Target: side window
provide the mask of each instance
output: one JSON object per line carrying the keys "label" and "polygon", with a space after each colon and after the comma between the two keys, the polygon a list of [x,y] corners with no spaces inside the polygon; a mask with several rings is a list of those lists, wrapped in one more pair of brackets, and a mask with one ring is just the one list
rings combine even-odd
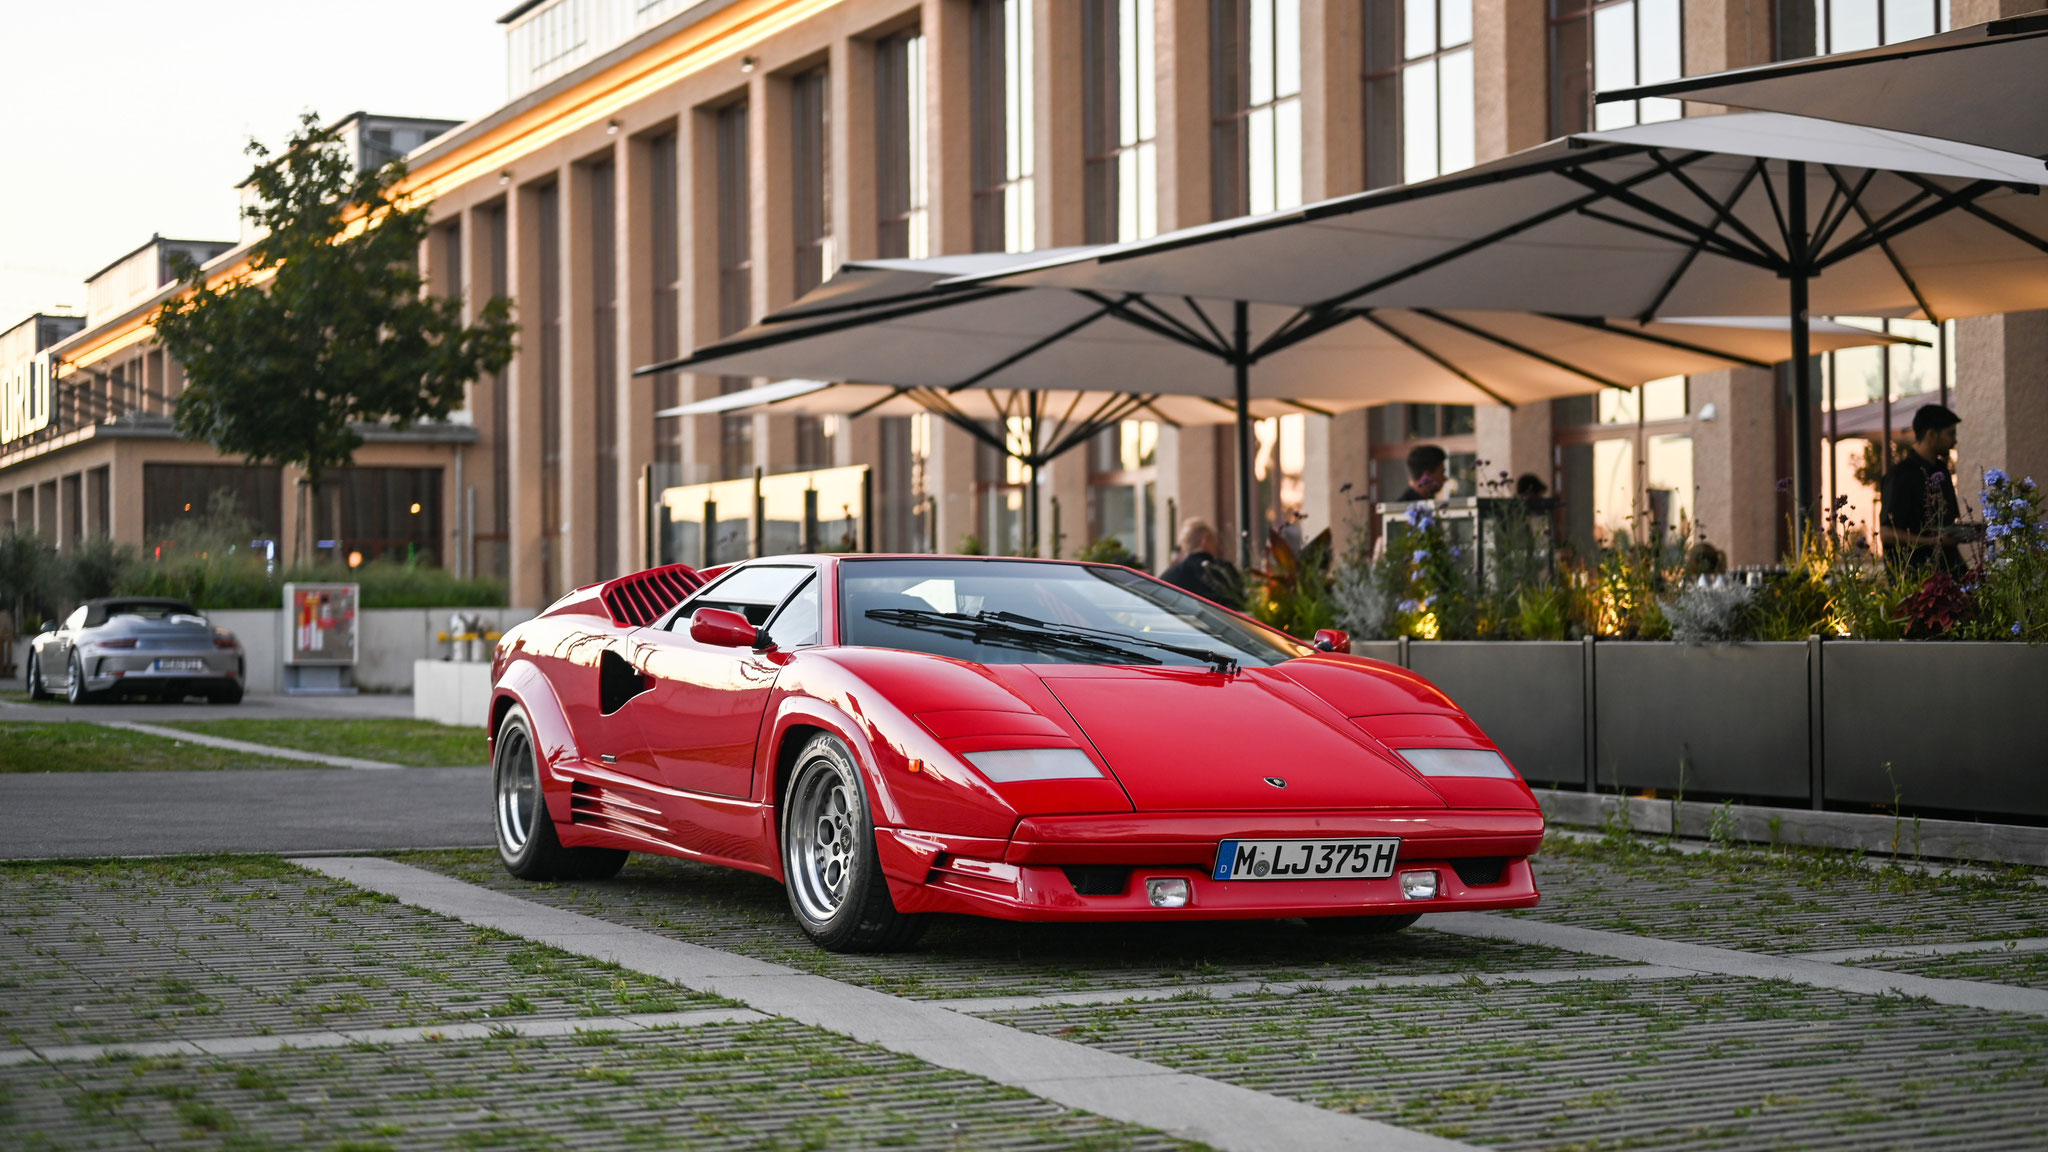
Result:
{"label": "side window", "polygon": [[668,625],[672,631],[687,631],[689,619],[697,609],[709,607],[741,613],[757,628],[764,626],[791,592],[813,574],[814,569],[806,566],[756,565],[734,570],[686,601]]}
{"label": "side window", "polygon": [[772,619],[768,631],[775,644],[782,648],[813,646],[821,642],[822,619],[820,590],[821,581],[814,579],[806,582]]}
{"label": "side window", "polygon": [[88,614],[88,608],[80,605],[64,622],[63,627],[67,630],[75,631],[83,627]]}

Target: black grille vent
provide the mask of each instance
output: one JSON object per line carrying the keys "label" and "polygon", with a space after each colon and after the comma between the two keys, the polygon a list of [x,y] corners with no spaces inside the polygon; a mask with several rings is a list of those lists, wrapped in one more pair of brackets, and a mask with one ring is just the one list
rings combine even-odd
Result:
{"label": "black grille vent", "polygon": [[1086,896],[1111,896],[1122,895],[1127,888],[1131,871],[1130,867],[1097,865],[1084,866],[1066,866],[1063,870],[1077,895]]}
{"label": "black grille vent", "polygon": [[669,565],[648,570],[611,581],[601,590],[601,598],[614,623],[622,627],[642,627],[650,625],[707,581],[693,569],[684,565]]}
{"label": "black grille vent", "polygon": [[1452,861],[1452,866],[1462,882],[1469,887],[1493,886],[1502,882],[1507,863],[1507,858],[1472,858]]}

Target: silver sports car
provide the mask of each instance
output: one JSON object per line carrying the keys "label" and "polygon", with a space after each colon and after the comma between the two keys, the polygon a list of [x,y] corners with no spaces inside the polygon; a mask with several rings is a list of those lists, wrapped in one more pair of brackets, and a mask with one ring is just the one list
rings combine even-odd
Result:
{"label": "silver sports car", "polygon": [[48,699],[61,691],[73,705],[121,695],[143,695],[171,701],[198,694],[216,703],[236,703],[242,699],[245,668],[243,647],[229,630],[213,627],[189,602],[165,598],[125,597],[85,601],[60,625],[50,624],[33,640],[26,667],[27,690],[32,699]]}

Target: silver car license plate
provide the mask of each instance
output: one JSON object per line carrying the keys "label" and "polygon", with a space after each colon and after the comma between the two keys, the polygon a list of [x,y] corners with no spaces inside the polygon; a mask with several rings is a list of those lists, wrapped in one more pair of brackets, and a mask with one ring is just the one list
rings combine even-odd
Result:
{"label": "silver car license plate", "polygon": [[1360,839],[1270,840],[1221,840],[1212,873],[1214,880],[1359,879],[1385,878],[1393,874],[1400,843],[1397,837]]}
{"label": "silver car license plate", "polygon": [[206,670],[206,662],[199,658],[160,658],[155,662],[154,669],[160,672],[196,672]]}

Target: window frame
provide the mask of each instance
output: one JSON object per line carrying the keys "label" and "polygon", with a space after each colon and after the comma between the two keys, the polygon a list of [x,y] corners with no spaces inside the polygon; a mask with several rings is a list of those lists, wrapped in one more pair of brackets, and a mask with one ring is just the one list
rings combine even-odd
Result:
{"label": "window frame", "polygon": [[[1409,70],[1426,64],[1435,65],[1437,82],[1435,134],[1437,170],[1424,180],[1471,166],[1447,167],[1444,158],[1443,61],[1450,56],[1475,52],[1476,33],[1455,45],[1442,44],[1443,4],[1454,0],[1432,0],[1436,7],[1435,26],[1438,30],[1436,46],[1428,53],[1410,58],[1406,55],[1407,5],[1403,0],[1361,0],[1364,16],[1361,29],[1362,90],[1365,142],[1366,188],[1378,188],[1413,182],[1418,178],[1407,173],[1407,126],[1406,75]],[[1395,45],[1385,67],[1375,69],[1373,8],[1383,6],[1392,13],[1389,32]],[[1375,123],[1379,102],[1373,93],[1377,82],[1387,82],[1386,100],[1393,105],[1387,126],[1392,131],[1392,144],[1384,153],[1375,139]],[[1387,178],[1382,163],[1392,163],[1397,171],[1393,178]],[[1474,158],[1476,163],[1476,91],[1472,132],[1475,139]]]}

